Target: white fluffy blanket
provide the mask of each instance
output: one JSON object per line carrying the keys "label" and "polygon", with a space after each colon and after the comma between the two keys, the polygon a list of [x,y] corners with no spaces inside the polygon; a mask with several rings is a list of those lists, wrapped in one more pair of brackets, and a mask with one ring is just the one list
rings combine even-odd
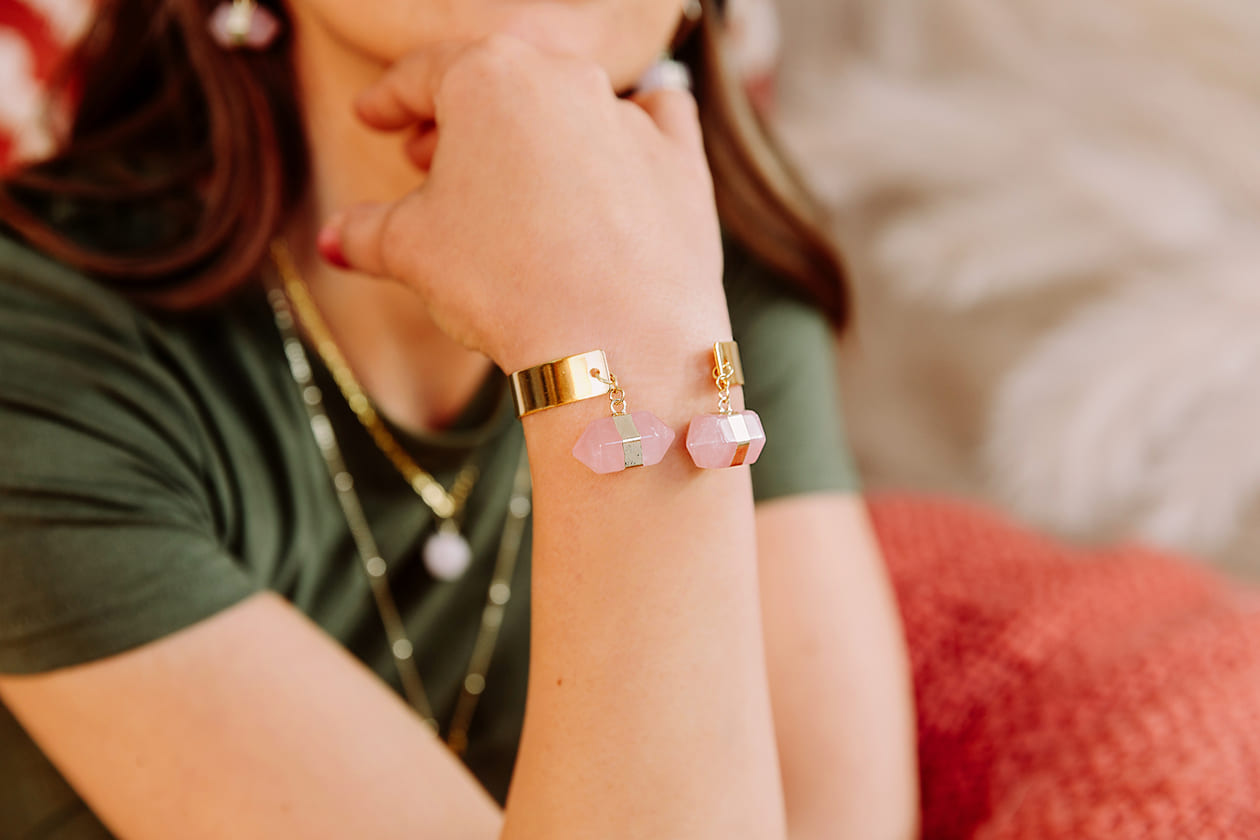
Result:
{"label": "white fluffy blanket", "polygon": [[1096,538],[1137,537],[1260,573],[1260,422],[1260,5],[1251,0],[846,0],[832,4],[781,0],[786,48],[777,128],[831,206],[856,272],[860,321],[842,355],[852,436],[873,486],[910,486],[974,494],[1065,535]]}

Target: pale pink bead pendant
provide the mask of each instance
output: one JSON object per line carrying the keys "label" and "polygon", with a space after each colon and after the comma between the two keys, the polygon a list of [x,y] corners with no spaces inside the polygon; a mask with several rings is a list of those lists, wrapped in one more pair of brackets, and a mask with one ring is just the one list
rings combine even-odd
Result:
{"label": "pale pink bead pendant", "polygon": [[600,418],[589,424],[573,448],[573,455],[597,474],[607,474],[638,466],[651,466],[661,462],[675,438],[675,433],[659,418],[649,411],[637,411],[632,413]]}
{"label": "pale pink bead pendant", "polygon": [[208,21],[208,28],[215,41],[224,49],[243,49],[262,50],[270,46],[278,34],[280,26],[274,14],[253,2],[226,0],[215,8]]}
{"label": "pale pink bead pendant", "polygon": [[696,466],[708,469],[718,469],[743,465],[750,465],[758,459],[765,445],[766,437],[760,418],[754,411],[746,410],[726,414],[718,413],[697,415],[691,420],[686,441],[686,447]]}

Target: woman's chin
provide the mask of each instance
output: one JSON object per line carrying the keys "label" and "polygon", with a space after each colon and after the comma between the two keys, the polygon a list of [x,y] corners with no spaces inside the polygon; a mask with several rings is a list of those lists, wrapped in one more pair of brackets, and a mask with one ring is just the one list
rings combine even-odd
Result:
{"label": "woman's chin", "polygon": [[[618,90],[630,87],[668,46],[677,24],[676,14],[657,15],[659,22],[643,12],[643,5],[661,5],[636,3],[523,2],[503,4],[503,22],[496,30],[516,36],[543,51],[591,60],[604,67]],[[665,8],[673,9],[676,4],[668,3]]]}
{"label": "woman's chin", "polygon": [[294,0],[295,24],[304,31],[306,42],[320,41],[327,46],[347,50],[385,68],[414,51],[439,42],[473,42],[495,33],[510,34],[545,52],[590,60],[604,67],[618,91],[630,87],[670,43],[679,22],[679,0],[458,0],[445,17],[419,14],[417,9],[392,0],[393,15],[355,16],[338,0]]}

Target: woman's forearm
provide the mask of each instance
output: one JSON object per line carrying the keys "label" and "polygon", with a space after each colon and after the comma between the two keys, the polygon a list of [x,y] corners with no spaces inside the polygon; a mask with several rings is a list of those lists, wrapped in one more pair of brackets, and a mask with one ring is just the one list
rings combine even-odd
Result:
{"label": "woman's forearm", "polygon": [[[773,840],[784,836],[785,823],[765,671],[758,598],[753,505],[748,470],[698,470],[678,440],[662,464],[606,476],[595,475],[569,453],[585,424],[608,412],[607,400],[591,400],[525,418],[526,431],[535,483],[535,528],[531,675],[525,730],[506,816],[505,837],[704,838]],[[692,413],[712,409],[712,387],[702,364],[689,365],[661,354],[659,346],[651,351],[656,363],[612,361],[635,409],[650,409],[682,434]],[[690,356],[702,361],[701,343]]]}
{"label": "woman's forearm", "polygon": [[[357,270],[393,278],[415,290],[444,332],[510,371],[602,346],[629,397],[631,410],[650,409],[681,434],[692,415],[717,407],[708,348],[731,335],[722,281],[722,244],[696,100],[681,90],[642,91],[622,100],[600,66],[544,52],[511,36],[493,36],[475,44],[437,46],[411,53],[357,98],[358,113],[370,126],[387,131],[434,122],[439,140],[425,187],[393,203],[348,206],[319,234],[326,251]],[[587,423],[609,412],[607,401],[591,400],[526,416],[524,424],[534,483],[533,619],[530,686],[520,754],[504,820],[508,838],[656,838],[777,840],[785,831],[759,615],[752,498],[748,470],[696,470],[679,440],[661,465],[597,477],[570,454]]]}
{"label": "woman's forearm", "polygon": [[759,505],[757,520],[762,609],[785,800],[792,840],[819,840],[851,837],[866,840],[910,840],[918,832],[918,783],[911,675],[895,599],[860,496],[819,494],[777,500]]}

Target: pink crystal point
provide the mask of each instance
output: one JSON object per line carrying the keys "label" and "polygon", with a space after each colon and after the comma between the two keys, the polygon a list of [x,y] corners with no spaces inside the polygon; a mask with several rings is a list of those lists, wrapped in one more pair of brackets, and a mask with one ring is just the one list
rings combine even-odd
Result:
{"label": "pink crystal point", "polygon": [[249,48],[255,50],[264,49],[272,43],[279,31],[279,22],[269,10],[255,4],[236,3],[226,0],[212,11],[208,24],[211,35],[220,46],[229,49]]}
{"label": "pink crystal point", "polygon": [[746,410],[728,414],[705,414],[694,417],[689,427],[686,442],[686,446],[695,464],[702,468],[716,469],[755,463],[765,446],[766,438],[760,418],[755,412]]}
{"label": "pink crystal point", "polygon": [[675,438],[675,433],[659,418],[649,411],[637,411],[630,414],[600,418],[589,424],[573,448],[573,456],[597,473],[606,474],[621,471],[631,466],[649,466],[657,464],[662,460]]}

